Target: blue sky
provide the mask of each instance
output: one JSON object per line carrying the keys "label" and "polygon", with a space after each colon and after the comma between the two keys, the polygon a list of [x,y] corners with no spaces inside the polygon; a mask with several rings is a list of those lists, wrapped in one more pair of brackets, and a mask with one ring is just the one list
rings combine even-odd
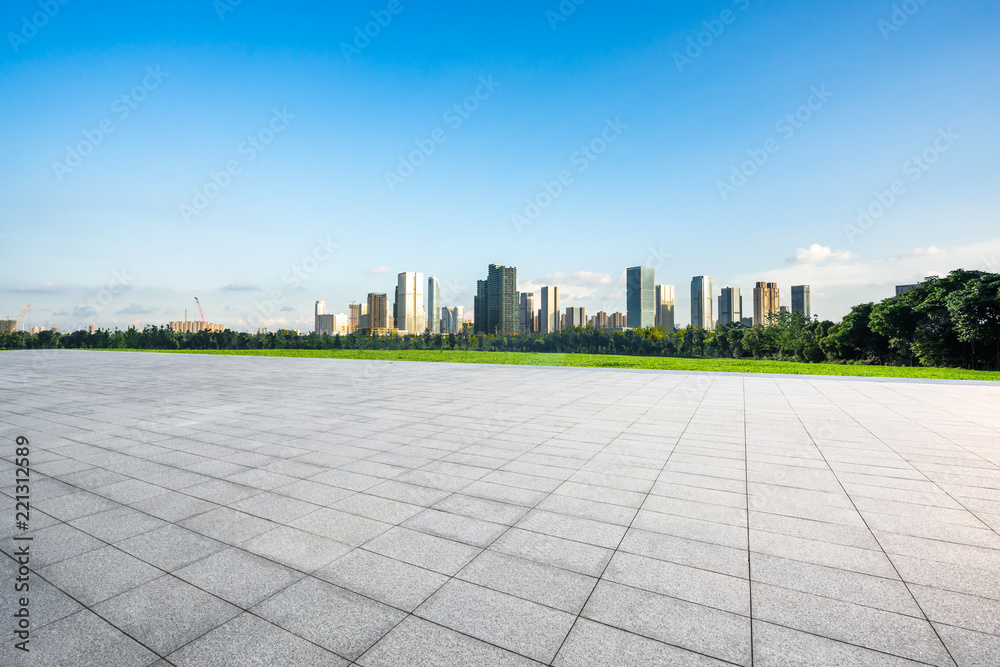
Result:
{"label": "blue sky", "polygon": [[560,285],[563,305],[625,311],[624,269],[639,264],[656,266],[656,282],[676,285],[678,322],[688,322],[690,276],[710,274],[716,287],[741,286],[747,302],[755,281],[779,282],[785,304],[792,284],[811,283],[814,312],[838,320],[853,304],[890,295],[892,286],[956,268],[1000,270],[998,198],[1000,7],[986,0],[804,3],[743,0],[697,3],[582,2],[468,3],[411,0],[341,3],[211,0],[159,3],[13,0],[0,6],[0,106],[4,159],[0,163],[0,317],[33,304],[26,323],[66,328],[155,323],[195,316],[194,296],[199,296],[209,320],[240,328],[255,325],[311,329],[314,300],[339,313],[371,291],[392,293],[397,272],[418,271],[440,277],[444,304],[471,307],[476,284],[491,262],[516,266],[521,290]]}

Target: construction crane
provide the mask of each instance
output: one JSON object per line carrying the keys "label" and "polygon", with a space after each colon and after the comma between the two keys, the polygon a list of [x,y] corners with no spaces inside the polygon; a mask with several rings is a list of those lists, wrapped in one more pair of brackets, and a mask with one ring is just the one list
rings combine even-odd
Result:
{"label": "construction crane", "polygon": [[16,331],[22,320],[30,307],[29,303],[22,312],[18,318],[13,328],[14,331]]}
{"label": "construction crane", "polygon": [[135,322],[135,327],[137,331],[141,328],[139,323],[137,319],[134,316],[133,319],[134,324]]}
{"label": "construction crane", "polygon": [[204,315],[203,311],[201,307],[200,302],[197,297],[194,297],[196,304],[197,304],[200,315],[203,322],[203,324],[207,325],[207,322]]}

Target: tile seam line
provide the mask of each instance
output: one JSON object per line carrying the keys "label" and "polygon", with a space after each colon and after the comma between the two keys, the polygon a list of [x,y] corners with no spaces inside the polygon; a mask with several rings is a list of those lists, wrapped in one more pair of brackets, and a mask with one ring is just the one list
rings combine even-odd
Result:
{"label": "tile seam line", "polygon": [[865,518],[854,502],[854,500],[843,486],[842,482],[836,472],[829,464],[824,454],[792,405],[780,384],[775,384],[784,401],[797,417],[802,428],[807,435],[814,448],[819,452],[831,473],[838,482],[843,492],[851,502],[866,528],[881,550],[886,559],[892,567],[900,581],[906,589],[914,603],[918,608],[940,644],[945,651],[953,666],[957,667],[959,663],[957,662],[935,626],[930,620],[922,606],[916,598],[909,585],[900,574],[896,565],[884,548]]}
{"label": "tile seam line", "polygon": [[[604,579],[604,575],[614,557],[618,552],[621,545],[628,533],[631,529],[635,519],[645,504],[656,481],[654,480],[641,503],[618,543],[598,577],[586,600],[577,614],[569,630],[564,637],[559,647],[549,665],[553,665],[556,659],[564,647],[567,640],[582,616],[584,611],[597,588]],[[710,377],[708,384],[703,393],[698,403],[691,412],[690,416],[685,427],[677,438],[665,460],[657,476],[657,480],[666,468],[672,455],[680,445],[681,440],[704,402],[715,381],[715,377]],[[644,415],[668,398],[668,396],[680,387],[684,383],[679,383],[671,388],[664,396],[653,405],[648,408],[643,414]],[[621,628],[616,628],[623,631],[630,632]],[[636,422],[642,417],[636,417]],[[697,379],[698,375],[693,377]]]}
{"label": "tile seam line", "polygon": [[[458,571],[453,574],[449,575],[444,575],[445,574],[440,572],[438,573],[448,577],[447,580],[438,587],[430,594],[419,604],[412,610],[406,613],[406,615],[397,623],[393,627],[388,630],[374,643],[359,656],[358,656],[357,660],[359,660],[369,651],[410,617],[415,617],[424,621],[433,622],[421,616],[417,616],[415,612],[432,597],[443,588],[450,583],[455,580],[465,583],[471,583],[466,581],[462,579],[457,579],[458,575],[464,570],[467,565],[477,558],[483,553],[485,553],[488,549],[505,535],[515,528],[516,521],[515,524],[510,524],[512,525],[506,527],[506,529],[495,538],[491,540],[489,544],[483,547],[479,547],[476,545],[469,545],[466,543],[455,540],[430,533],[425,533],[424,531],[420,531],[397,524],[393,527],[400,527],[434,537],[451,541],[480,549],[480,551],[474,558],[464,565]],[[472,637],[472,638],[482,642],[509,652],[526,658],[530,660],[535,660],[535,659],[522,653],[509,649],[505,648],[470,635],[466,635]],[[460,492],[469,486],[473,484],[479,480],[469,480],[469,483],[454,491],[448,493],[448,495],[443,498],[435,503],[434,504],[436,505],[445,500],[457,494],[460,494]],[[529,450],[520,454],[511,461],[515,461],[520,458],[530,453],[539,447],[545,446],[545,442],[537,445],[533,445]],[[351,550],[352,552],[359,549],[363,549],[368,544],[380,536],[376,536],[355,547]],[[588,463],[605,449],[609,445],[606,445],[600,449],[595,451],[587,460],[587,464]],[[515,424],[502,429],[499,433],[504,433],[512,430],[518,426],[518,424]],[[504,412],[508,410],[514,411],[517,407],[516,404],[508,407],[505,411],[501,412],[499,416],[503,416]],[[470,443],[458,451],[460,452],[469,447],[475,446],[480,443]],[[520,599],[524,599],[501,591],[496,591],[496,592]],[[538,501],[540,503],[546,498],[552,495],[553,492],[547,492],[545,497]],[[601,389],[596,389],[590,392],[587,392],[587,395],[598,393]],[[562,646],[562,642],[553,657],[553,662],[558,653]],[[389,556],[386,556],[377,552],[373,552],[384,557],[389,558],[393,558],[393,560],[399,560]],[[464,635],[467,634],[459,631],[452,628],[448,628],[448,629]],[[542,605],[539,603],[532,601],[527,601],[548,608],[547,605]],[[597,411],[591,412],[588,414],[591,416],[601,411],[602,410]],[[539,503],[535,503],[529,510],[530,512]],[[569,635],[569,630],[563,639],[564,643],[566,638]],[[485,586],[482,587],[488,590],[496,590]],[[676,384],[672,389],[677,387],[680,383]],[[648,412],[650,408],[649,408],[645,411]],[[432,508],[424,508],[426,510]],[[413,565],[412,563],[408,563],[409,565]],[[571,631],[573,626],[571,626],[570,631]],[[575,619],[573,624],[575,626]],[[537,660],[535,662],[542,662]],[[348,554],[344,554],[345,557]],[[524,560],[530,560],[529,558]],[[399,562],[405,562],[404,560]],[[350,590],[349,588],[344,590]],[[477,584],[471,584],[474,585],[479,585]],[[443,627],[448,627],[446,626],[440,626]],[[563,479],[563,484],[565,481]],[[436,623],[435,623],[437,625],[441,625]],[[352,593],[355,591],[351,591]],[[595,586],[596,588],[596,581]]]}
{"label": "tile seam line", "polygon": [[747,530],[747,564],[750,625],[751,667],[753,667],[755,660],[754,629],[753,597],[753,586],[751,534],[750,513],[749,484],[748,430],[746,384],[745,378],[741,383],[743,406],[744,458],[745,505]]}

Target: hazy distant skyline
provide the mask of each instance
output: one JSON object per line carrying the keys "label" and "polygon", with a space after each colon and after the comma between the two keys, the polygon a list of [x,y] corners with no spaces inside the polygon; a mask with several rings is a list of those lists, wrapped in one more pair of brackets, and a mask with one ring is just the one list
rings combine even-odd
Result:
{"label": "hazy distant skyline", "polygon": [[520,291],[558,284],[563,307],[625,312],[624,268],[643,264],[656,268],[656,283],[676,285],[678,325],[688,323],[690,277],[710,274],[716,293],[727,284],[749,291],[757,281],[778,282],[787,305],[792,284],[811,284],[813,312],[836,321],[855,303],[891,296],[894,286],[958,268],[1000,271],[997,170],[1000,51],[995,39],[1000,7],[984,0],[959,3],[852,0],[821,5],[730,0],[715,3],[557,2],[487,4],[390,0],[323,7],[229,0],[158,3],[106,2],[43,5],[14,0],[0,5],[0,82],[4,159],[0,165],[0,316],[15,316],[31,302],[27,325],[110,326],[197,318],[197,295],[209,320],[239,328],[255,324],[311,330],[316,299],[337,313],[374,291],[392,294],[398,272],[415,271],[441,280],[441,305],[471,308],[476,283],[493,263],[517,267]]}

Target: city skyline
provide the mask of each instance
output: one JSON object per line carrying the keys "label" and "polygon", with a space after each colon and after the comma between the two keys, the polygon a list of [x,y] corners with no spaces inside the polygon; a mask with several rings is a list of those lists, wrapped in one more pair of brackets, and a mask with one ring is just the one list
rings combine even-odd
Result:
{"label": "city skyline", "polygon": [[[563,305],[606,312],[626,292],[621,266],[652,266],[661,281],[678,285],[677,325],[688,321],[686,279],[703,273],[746,290],[763,278],[783,286],[812,284],[811,309],[836,322],[855,304],[880,299],[902,285],[960,268],[998,271],[1000,252],[992,166],[1000,138],[995,119],[997,53],[992,41],[1000,7],[991,2],[925,3],[901,25],[892,24],[893,2],[770,7],[735,1],[727,24],[716,9],[682,3],[582,5],[553,24],[553,7],[410,5],[363,48],[353,45],[355,31],[386,5],[334,6],[282,13],[255,3],[236,3],[220,16],[211,3],[176,3],[167,15],[131,2],[67,7],[25,36],[38,2],[15,0],[0,7],[8,51],[0,62],[0,86],[12,103],[0,110],[8,132],[0,198],[0,316],[14,317],[30,302],[28,326],[108,326],[177,321],[198,294],[210,320],[241,328],[309,328],[315,299],[340,304],[393,288],[370,280],[416,268],[439,278],[443,299],[470,310],[481,267],[498,258],[519,267],[523,290],[559,283]],[[724,231],[725,244],[704,243]],[[796,40],[768,39],[792,31]]]}

